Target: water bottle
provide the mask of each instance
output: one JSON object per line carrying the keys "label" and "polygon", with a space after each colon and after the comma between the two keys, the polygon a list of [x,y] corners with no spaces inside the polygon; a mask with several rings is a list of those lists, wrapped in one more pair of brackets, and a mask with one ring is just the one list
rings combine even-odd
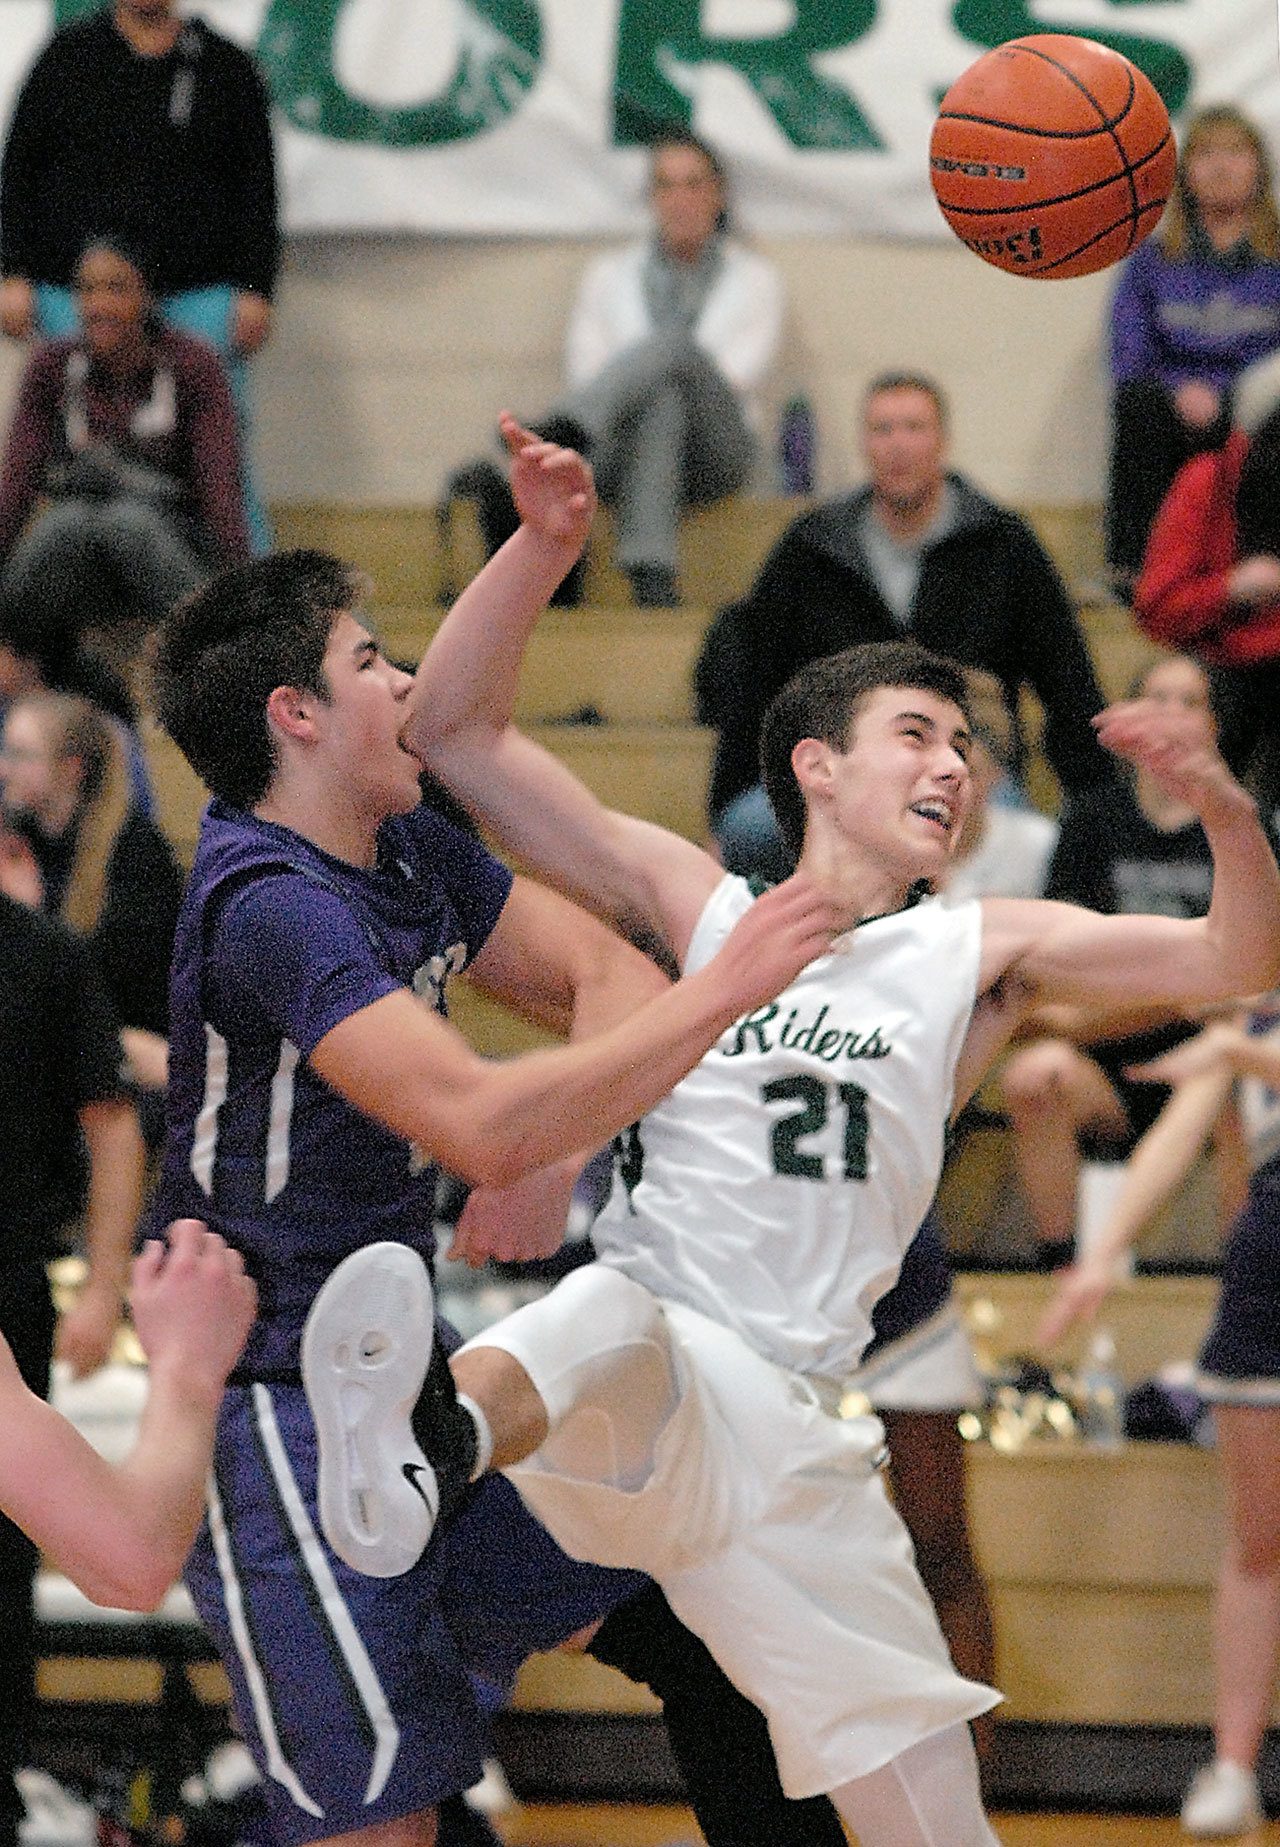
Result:
{"label": "water bottle", "polygon": [[784,494],[796,496],[811,496],[814,486],[814,460],[816,441],[816,425],[811,405],[806,397],[796,394],[784,406],[779,425],[778,452],[780,485]]}
{"label": "water bottle", "polygon": [[1112,1451],[1120,1448],[1124,1441],[1125,1387],[1115,1365],[1115,1341],[1109,1330],[1101,1327],[1092,1338],[1085,1363],[1078,1380],[1078,1410],[1081,1435],[1086,1443],[1095,1449]]}

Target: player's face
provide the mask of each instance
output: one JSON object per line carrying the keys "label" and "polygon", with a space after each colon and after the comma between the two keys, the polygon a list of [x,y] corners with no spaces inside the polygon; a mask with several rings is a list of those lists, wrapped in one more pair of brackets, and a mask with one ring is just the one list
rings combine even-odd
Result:
{"label": "player's face", "polygon": [[420,799],[419,764],[403,744],[412,677],[387,661],[370,631],[345,611],[334,620],[323,664],[332,697],[324,712],[325,747],[339,774],[349,779],[350,789],[375,821],[413,809]]}
{"label": "player's face", "polygon": [[924,689],[885,687],[866,695],[852,722],[848,748],[835,759],[833,815],[839,834],[856,850],[868,854],[884,869],[909,881],[941,874],[958,841],[972,798],[968,761],[971,743],[967,722],[954,703]]}
{"label": "player's face", "polygon": [[651,178],[651,201],[660,241],[671,253],[685,260],[695,259],[714,233],[724,205],[723,185],[705,156],[696,148],[666,145],[655,152]]}
{"label": "player's face", "polygon": [[864,456],[876,497],[904,510],[923,503],[938,489],[945,467],[946,439],[937,404],[929,393],[913,388],[895,388],[875,393],[866,406],[863,435]]}
{"label": "player's face", "polygon": [[1187,188],[1202,211],[1237,211],[1248,205],[1257,193],[1260,176],[1257,153],[1248,138],[1235,128],[1225,124],[1209,131],[1188,156],[1186,170]]}

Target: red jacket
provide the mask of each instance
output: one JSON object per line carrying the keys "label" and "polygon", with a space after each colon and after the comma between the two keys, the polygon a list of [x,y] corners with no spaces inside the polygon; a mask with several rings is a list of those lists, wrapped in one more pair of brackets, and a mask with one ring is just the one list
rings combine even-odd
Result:
{"label": "red jacket", "polygon": [[1194,456],[1178,471],[1152,528],[1134,596],[1134,617],[1145,635],[1162,644],[1190,652],[1211,665],[1247,666],[1280,656],[1280,602],[1250,609],[1230,602],[1227,579],[1238,558],[1236,500],[1242,467],[1249,448],[1248,437],[1235,431],[1221,450]]}

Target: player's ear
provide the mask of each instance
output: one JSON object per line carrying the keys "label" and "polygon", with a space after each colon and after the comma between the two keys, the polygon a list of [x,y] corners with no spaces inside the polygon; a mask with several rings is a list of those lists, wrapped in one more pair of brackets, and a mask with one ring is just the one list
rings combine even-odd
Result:
{"label": "player's ear", "polygon": [[830,786],[832,774],[832,753],[829,745],[816,738],[801,738],[793,748],[790,760],[793,773],[800,788],[807,795],[819,794]]}
{"label": "player's ear", "polygon": [[315,697],[304,690],[290,686],[277,686],[268,697],[265,710],[269,727],[287,736],[308,742],[314,734],[313,719]]}

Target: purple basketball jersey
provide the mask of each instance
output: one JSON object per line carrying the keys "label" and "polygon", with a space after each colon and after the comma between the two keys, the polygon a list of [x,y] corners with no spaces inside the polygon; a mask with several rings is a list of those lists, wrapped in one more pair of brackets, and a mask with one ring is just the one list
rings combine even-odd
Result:
{"label": "purple basketball jersey", "polygon": [[443,1014],[447,977],[468,964],[493,929],[508,897],[512,876],[476,841],[426,807],[383,824],[376,867],[365,870],[327,855],[293,832],[214,801],[207,810],[178,925],[171,984],[168,1134],[158,1208],[164,1220],[181,1215],[201,1216],[243,1254],[260,1291],[260,1313],[237,1376],[250,1380],[293,1374],[302,1322],[319,1286],[340,1259],[370,1240],[396,1239],[431,1257],[434,1172],[402,1139],[353,1108],[312,1072],[308,1055],[332,1027],[398,988],[408,988]]}

